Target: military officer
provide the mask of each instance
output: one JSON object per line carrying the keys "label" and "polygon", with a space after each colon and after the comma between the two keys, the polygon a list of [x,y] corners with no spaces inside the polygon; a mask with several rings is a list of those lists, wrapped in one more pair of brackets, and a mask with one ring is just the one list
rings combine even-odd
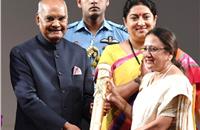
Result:
{"label": "military officer", "polygon": [[83,48],[87,49],[88,55],[90,57],[91,61],[92,67],[95,68],[98,62],[100,55],[105,47],[105,46],[109,44],[113,44],[121,42],[127,39],[128,37],[127,31],[123,25],[120,25],[113,22],[105,19],[105,11],[109,4],[109,0],[76,0],[78,7],[82,9],[82,20],[69,24],[67,33],[66,33],[64,37],[68,40],[76,43],[83,47]]}

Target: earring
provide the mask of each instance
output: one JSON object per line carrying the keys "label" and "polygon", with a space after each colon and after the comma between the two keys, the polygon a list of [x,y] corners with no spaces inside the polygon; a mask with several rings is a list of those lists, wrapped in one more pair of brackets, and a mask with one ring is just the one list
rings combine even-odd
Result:
{"label": "earring", "polygon": [[172,60],[173,56],[171,54],[168,59],[170,62]]}

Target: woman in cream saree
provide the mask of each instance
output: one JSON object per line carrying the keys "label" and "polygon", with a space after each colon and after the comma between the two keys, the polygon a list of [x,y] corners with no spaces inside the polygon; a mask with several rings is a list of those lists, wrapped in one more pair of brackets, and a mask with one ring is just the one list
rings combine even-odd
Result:
{"label": "woman in cream saree", "polygon": [[[147,69],[151,71],[143,77],[141,84],[139,88],[139,92],[136,98],[132,107],[111,87],[110,93],[108,97],[108,100],[115,104],[115,105],[129,117],[132,119],[132,123],[131,130],[195,130],[194,109],[194,90],[188,79],[184,74],[179,68],[181,68],[180,64],[175,60],[176,48],[174,48],[174,44],[176,44],[176,39],[175,35],[171,32],[165,29],[161,28],[155,28],[146,35],[143,51],[144,61],[144,65]],[[113,84],[109,83],[109,86],[113,86]]]}

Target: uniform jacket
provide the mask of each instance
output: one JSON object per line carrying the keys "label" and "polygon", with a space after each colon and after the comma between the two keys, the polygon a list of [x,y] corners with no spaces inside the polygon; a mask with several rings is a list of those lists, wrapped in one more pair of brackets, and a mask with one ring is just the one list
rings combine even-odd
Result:
{"label": "uniform jacket", "polygon": [[104,20],[102,25],[96,33],[96,34],[91,33],[88,29],[83,20],[82,20],[70,24],[69,23],[67,31],[64,37],[68,40],[76,43],[86,49],[91,62],[91,66],[93,67],[93,71],[95,69],[99,59],[104,49],[107,45],[119,43],[128,39],[128,34],[126,28],[122,25],[117,24],[113,22],[106,20]]}
{"label": "uniform jacket", "polygon": [[94,46],[98,48],[101,54],[106,45],[117,43],[124,41],[128,39],[128,34],[126,29],[123,25],[117,24],[113,22],[106,20],[105,19],[102,25],[95,35],[92,34],[88,29],[85,24],[83,20],[82,20],[70,24],[69,23],[67,31],[64,37],[68,40],[76,43],[86,49],[91,46]]}

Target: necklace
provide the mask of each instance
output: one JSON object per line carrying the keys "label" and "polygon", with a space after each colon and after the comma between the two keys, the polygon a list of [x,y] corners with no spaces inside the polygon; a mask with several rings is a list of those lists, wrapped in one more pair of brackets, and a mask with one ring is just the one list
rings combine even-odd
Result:
{"label": "necklace", "polygon": [[165,77],[168,72],[170,71],[173,66],[173,64],[171,64],[168,68],[164,74],[162,74],[161,78],[160,76],[161,79]]}
{"label": "necklace", "polygon": [[[159,79],[159,80],[164,78],[171,69],[173,66],[173,64],[172,64],[167,68],[166,73],[165,71],[162,75],[160,73],[156,74],[154,74],[154,75],[151,79],[151,81],[150,79],[147,85],[148,86],[154,82],[157,76],[158,77],[159,76]],[[160,77],[159,75],[160,75],[161,75]]]}
{"label": "necklace", "polygon": [[131,43],[129,39],[128,38],[128,42],[130,46],[131,50],[133,54],[136,59],[137,62],[140,66],[140,62],[135,52]]}

